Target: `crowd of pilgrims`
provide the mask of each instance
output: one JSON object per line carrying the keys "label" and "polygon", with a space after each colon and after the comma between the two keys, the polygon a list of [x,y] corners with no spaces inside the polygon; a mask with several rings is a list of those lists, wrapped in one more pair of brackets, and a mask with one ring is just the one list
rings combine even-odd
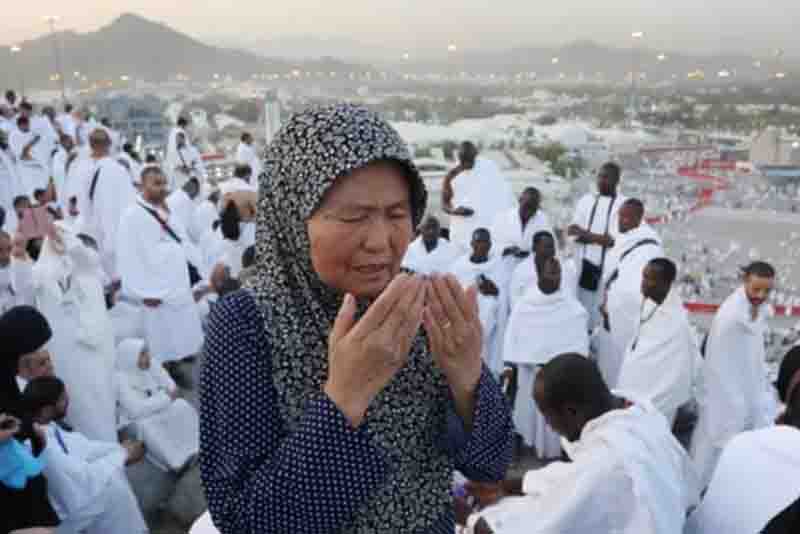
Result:
{"label": "crowd of pilgrims", "polygon": [[[450,221],[446,231],[433,214],[425,218],[407,252],[402,266],[415,274],[451,273],[466,287],[476,284],[482,329],[482,358],[511,401],[520,455],[534,454],[545,466],[497,483],[467,481],[454,472],[453,492],[460,528],[471,532],[524,533],[780,533],[797,532],[800,444],[800,349],[792,349],[784,359],[777,384],[768,384],[764,348],[769,294],[774,285],[775,269],[759,260],[743,268],[742,285],[720,305],[707,338],[698,341],[674,284],[679,275],[675,263],[666,257],[658,232],[645,222],[645,204],[619,192],[621,168],[611,162],[598,172],[597,191],[578,200],[572,222],[565,230],[552,227],[538,190],[529,186],[517,198],[497,167],[467,141],[459,150],[459,164],[443,179],[442,206]],[[149,530],[126,475],[125,466],[145,460],[180,475],[194,463],[199,450],[197,409],[181,397],[177,369],[202,353],[204,320],[219,298],[243,286],[255,261],[255,223],[245,222],[232,193],[256,193],[260,163],[250,135],[242,136],[234,179],[211,185],[184,119],[171,130],[164,162],[143,161],[110,125],[65,106],[62,114],[49,107],[40,111],[9,93],[0,108],[0,355],[0,483],[3,532],[24,532],[141,533]],[[207,513],[191,531],[215,532]],[[564,239],[575,241],[570,256]],[[694,425],[690,443],[683,438]]]}

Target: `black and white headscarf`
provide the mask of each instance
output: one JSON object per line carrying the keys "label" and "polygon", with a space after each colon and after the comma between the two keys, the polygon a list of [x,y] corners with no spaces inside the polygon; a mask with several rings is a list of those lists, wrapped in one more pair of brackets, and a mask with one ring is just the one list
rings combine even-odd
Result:
{"label": "black and white headscarf", "polygon": [[[248,282],[264,311],[270,339],[274,386],[278,393],[281,414],[291,429],[300,421],[307,401],[321,394],[328,372],[328,336],[344,295],[324,285],[312,267],[307,222],[335,180],[376,161],[393,160],[402,165],[408,175],[414,226],[420,222],[426,205],[426,191],[407,148],[397,132],[384,119],[362,107],[342,104],[334,106],[308,109],[290,118],[267,149],[258,205],[255,273]],[[453,506],[449,491],[453,465],[439,445],[445,423],[448,394],[444,376],[434,364],[422,330],[413,344],[407,364],[371,403],[364,423],[371,436],[388,454],[393,464],[392,474],[383,489],[360,510],[347,533],[426,531]],[[361,302],[360,310],[370,304]]]}

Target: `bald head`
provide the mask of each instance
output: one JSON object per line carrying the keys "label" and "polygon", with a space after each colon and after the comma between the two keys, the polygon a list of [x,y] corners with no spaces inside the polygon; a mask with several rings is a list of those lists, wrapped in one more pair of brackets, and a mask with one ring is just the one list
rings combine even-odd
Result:
{"label": "bald head", "polygon": [[644,205],[642,201],[636,198],[632,198],[625,201],[621,208],[618,215],[619,219],[619,229],[622,234],[626,233],[637,228],[641,225],[644,215]]}

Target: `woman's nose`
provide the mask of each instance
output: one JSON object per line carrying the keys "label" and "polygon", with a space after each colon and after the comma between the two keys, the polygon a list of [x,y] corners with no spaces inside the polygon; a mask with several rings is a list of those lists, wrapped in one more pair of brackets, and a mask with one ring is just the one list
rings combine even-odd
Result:
{"label": "woman's nose", "polygon": [[392,232],[392,227],[389,221],[384,216],[379,216],[370,221],[366,230],[366,236],[364,244],[366,249],[374,251],[381,251],[389,248]]}

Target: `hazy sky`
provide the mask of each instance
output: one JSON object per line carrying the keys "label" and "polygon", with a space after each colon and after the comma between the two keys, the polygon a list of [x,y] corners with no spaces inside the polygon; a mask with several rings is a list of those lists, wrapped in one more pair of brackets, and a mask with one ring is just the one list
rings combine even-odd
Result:
{"label": "hazy sky", "polygon": [[62,16],[58,26],[86,31],[106,24],[123,11],[133,12],[168,24],[195,37],[231,38],[238,35],[248,39],[300,34],[341,35],[396,49],[443,48],[449,42],[457,43],[460,48],[492,48],[534,44],[561,44],[574,39],[592,39],[608,44],[627,45],[632,31],[646,31],[648,47],[701,52],[743,51],[758,55],[768,54],[770,49],[781,47],[795,55],[800,55],[800,40],[793,36],[793,26],[800,17],[800,2],[796,0],[603,0],[398,0],[255,0],[175,2],[160,0],[135,0],[123,3],[94,0],[37,0],[32,2],[12,2],[5,8],[2,25],[5,44],[41,34],[46,28],[41,16],[53,14]]}

